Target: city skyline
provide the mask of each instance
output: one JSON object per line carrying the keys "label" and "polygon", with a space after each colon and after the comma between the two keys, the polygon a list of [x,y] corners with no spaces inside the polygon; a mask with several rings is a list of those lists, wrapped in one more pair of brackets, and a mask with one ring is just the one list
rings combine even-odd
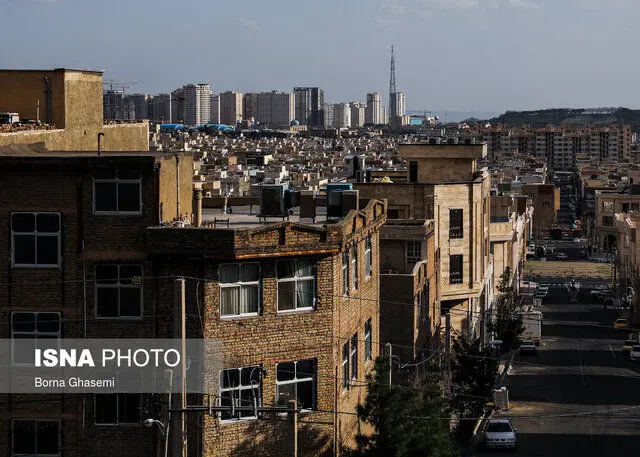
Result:
{"label": "city skyline", "polygon": [[[606,2],[570,0],[559,6],[548,0],[394,0],[350,3],[334,0],[301,6],[288,0],[267,4],[252,2],[243,5],[225,4],[213,8],[206,2],[195,0],[181,7],[182,11],[199,10],[177,22],[174,15],[165,14],[171,3],[142,1],[87,5],[77,0],[32,0],[21,2],[4,0],[0,5],[0,24],[9,36],[23,37],[0,52],[0,60],[5,68],[42,68],[59,67],[105,69],[105,79],[137,82],[127,92],[164,93],[190,82],[211,82],[213,91],[263,92],[278,89],[290,92],[294,86],[322,87],[329,102],[364,101],[367,92],[380,92],[386,105],[391,44],[395,46],[398,90],[407,93],[407,110],[487,112],[555,107],[640,106],[640,97],[632,91],[637,64],[630,58],[638,33],[632,25],[640,13],[640,7],[623,1]],[[314,46],[311,36],[322,36],[322,46]],[[157,31],[173,30],[170,41]],[[110,27],[96,27],[94,17]],[[344,33],[327,34],[330,28]],[[212,14],[200,14],[201,7]]]}

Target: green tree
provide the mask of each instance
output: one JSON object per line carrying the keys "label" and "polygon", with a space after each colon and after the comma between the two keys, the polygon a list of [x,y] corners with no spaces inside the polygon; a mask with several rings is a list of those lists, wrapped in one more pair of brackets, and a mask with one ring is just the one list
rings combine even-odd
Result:
{"label": "green tree", "polygon": [[450,429],[450,413],[443,396],[442,385],[437,367],[429,366],[427,378],[419,382],[415,379],[406,385],[388,385],[389,360],[381,355],[375,362],[374,370],[367,377],[367,396],[364,403],[358,406],[358,415],[361,420],[372,425],[374,429],[373,435],[357,435],[357,449],[345,451],[345,455],[352,457],[453,457],[459,455]]}
{"label": "green tree", "polygon": [[451,367],[452,375],[452,392],[451,405],[452,411],[459,420],[458,435],[462,438],[468,437],[475,423],[472,419],[480,417],[487,402],[491,397],[497,369],[497,361],[483,346],[479,338],[471,342],[464,338],[454,338],[452,346],[453,350]]}
{"label": "green tree", "polygon": [[488,328],[496,335],[496,338],[503,341],[503,348],[510,349],[516,349],[519,344],[519,338],[524,330],[522,317],[519,312],[519,307],[518,298],[512,286],[511,270],[508,266],[501,277],[498,287],[498,297],[494,306],[492,318],[488,324]]}

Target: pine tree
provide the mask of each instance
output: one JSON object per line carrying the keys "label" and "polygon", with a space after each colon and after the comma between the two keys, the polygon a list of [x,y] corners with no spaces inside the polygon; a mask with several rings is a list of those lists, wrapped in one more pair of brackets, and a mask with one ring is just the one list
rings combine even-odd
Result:
{"label": "pine tree", "polygon": [[354,450],[346,450],[345,455],[351,457],[453,457],[459,455],[450,429],[450,413],[444,398],[439,372],[436,366],[429,366],[427,379],[421,381],[413,380],[407,385],[388,385],[388,359],[382,356],[375,361],[374,370],[367,377],[368,391],[364,404],[358,406],[358,414],[360,419],[372,425],[375,431],[371,436],[359,435],[357,439],[358,447]]}

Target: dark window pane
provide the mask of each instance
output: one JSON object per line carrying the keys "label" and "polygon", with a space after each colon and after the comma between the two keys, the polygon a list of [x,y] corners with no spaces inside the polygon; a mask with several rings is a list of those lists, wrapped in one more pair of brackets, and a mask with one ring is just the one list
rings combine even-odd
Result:
{"label": "dark window pane", "polygon": [[304,360],[297,362],[296,368],[297,374],[297,378],[308,378],[313,376],[314,370],[314,360]]}
{"label": "dark window pane", "polygon": [[35,232],[35,215],[26,213],[17,213],[12,215],[12,230],[15,232]]}
{"label": "dark window pane", "polygon": [[116,284],[118,280],[118,267],[115,265],[100,265],[96,267],[95,271],[96,281],[100,284]]}
{"label": "dark window pane", "polygon": [[114,182],[95,182],[95,211],[117,211],[117,196],[116,192],[117,184]]}
{"label": "dark window pane", "polygon": [[127,169],[119,169],[118,172],[118,178],[121,179],[140,179],[140,172],[139,170]]}
{"label": "dark window pane", "polygon": [[114,169],[102,168],[94,170],[94,178],[97,179],[115,179],[116,177],[116,170]]}
{"label": "dark window pane", "polygon": [[59,450],[59,423],[55,421],[38,421],[37,426],[37,448],[36,452],[39,454],[57,454]]}
{"label": "dark window pane", "polygon": [[297,382],[297,395],[298,407],[305,409],[309,409],[313,408],[313,381],[306,381],[302,382]]}
{"label": "dark window pane", "polygon": [[278,311],[291,310],[295,309],[295,282],[291,281],[292,282],[278,282]]}
{"label": "dark window pane", "polygon": [[118,421],[121,423],[136,423],[140,421],[140,404],[141,398],[140,394],[118,394],[119,409],[118,414],[119,414]]}
{"label": "dark window pane", "polygon": [[127,317],[139,317],[141,314],[141,297],[140,288],[127,288],[120,288],[120,316]]}
{"label": "dark window pane", "polygon": [[37,265],[57,265],[59,261],[58,242],[58,236],[49,236],[37,235]]}
{"label": "dark window pane", "polygon": [[[230,407],[232,403],[233,399],[233,391],[225,391],[221,393],[220,406],[225,407]],[[227,420],[232,418],[230,411],[228,410],[219,413],[222,420]]]}
{"label": "dark window pane", "polygon": [[261,369],[258,367],[246,367],[241,369],[241,385],[246,386],[254,385],[259,383],[260,379],[260,373]]}
{"label": "dark window pane", "polygon": [[60,229],[60,219],[58,214],[37,214],[37,231],[47,233],[58,233]]}
{"label": "dark window pane", "polygon": [[290,278],[294,277],[295,265],[293,260],[282,260],[277,262],[277,278]]}
{"label": "dark window pane", "polygon": [[290,384],[280,385],[277,386],[278,391],[278,395],[277,402],[279,405],[286,406],[287,405],[287,401],[295,399],[295,382]]}
{"label": "dark window pane", "polygon": [[277,381],[284,381],[293,380],[295,377],[295,364],[292,362],[288,363],[279,363],[277,367]]}
{"label": "dark window pane", "polygon": [[29,420],[17,420],[13,422],[13,448],[14,454],[31,454],[35,453],[36,426],[35,421]]}
{"label": "dark window pane", "polygon": [[60,326],[60,318],[58,313],[39,313],[37,316],[37,331],[47,333],[55,333],[59,332]]}
{"label": "dark window pane", "polygon": [[118,211],[123,212],[127,211],[134,212],[140,211],[140,183],[118,183]]}
{"label": "dark window pane", "polygon": [[97,290],[97,299],[96,308],[98,317],[118,317],[118,288],[105,288],[99,287]]}
{"label": "dark window pane", "polygon": [[117,394],[95,394],[95,423],[100,424],[113,424],[117,423]]}
{"label": "dark window pane", "polygon": [[13,361],[17,364],[26,364],[33,365],[35,362],[35,356],[36,342],[34,334],[15,334],[12,341],[13,347]]}
{"label": "dark window pane", "polygon": [[35,264],[36,259],[35,256],[35,235],[14,235],[13,240],[14,238],[14,264]]}
{"label": "dark window pane", "polygon": [[237,387],[239,384],[239,370],[235,369],[230,369],[226,370],[222,370],[221,377],[221,384],[222,388],[226,388]]}
{"label": "dark window pane", "polygon": [[[239,406],[245,406],[254,407],[254,396],[257,400],[259,397],[259,386],[256,386],[255,389],[244,389],[239,392],[239,400],[240,398]],[[251,417],[255,415],[253,411],[244,411],[239,414],[239,417]],[[259,400],[256,405],[259,406]]]}
{"label": "dark window pane", "polygon": [[140,277],[142,276],[142,270],[141,266],[133,265],[121,265],[120,268],[119,279],[121,284],[133,284],[133,278],[137,276]]}
{"label": "dark window pane", "polygon": [[245,282],[251,282],[259,280],[259,264],[255,263],[244,264],[240,265],[240,281]]}
{"label": "dark window pane", "polygon": [[36,317],[35,313],[29,313],[17,312],[12,314],[12,330],[15,332],[31,332],[35,331],[36,325]]}

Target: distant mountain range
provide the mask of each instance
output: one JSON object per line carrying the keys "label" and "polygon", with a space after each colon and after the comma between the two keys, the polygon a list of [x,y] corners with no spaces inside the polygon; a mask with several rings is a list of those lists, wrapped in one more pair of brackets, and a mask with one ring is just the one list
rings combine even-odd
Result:
{"label": "distant mountain range", "polygon": [[611,107],[609,108],[582,108],[578,109],[566,108],[560,108],[530,111],[508,111],[496,117],[481,121],[476,118],[470,120],[474,122],[488,122],[492,124],[503,124],[509,127],[520,127],[526,125],[536,128],[544,127],[550,124],[555,125],[595,125],[604,126],[615,123],[622,124],[630,124],[634,131],[640,130],[640,110],[634,110],[622,107],[615,108]]}

